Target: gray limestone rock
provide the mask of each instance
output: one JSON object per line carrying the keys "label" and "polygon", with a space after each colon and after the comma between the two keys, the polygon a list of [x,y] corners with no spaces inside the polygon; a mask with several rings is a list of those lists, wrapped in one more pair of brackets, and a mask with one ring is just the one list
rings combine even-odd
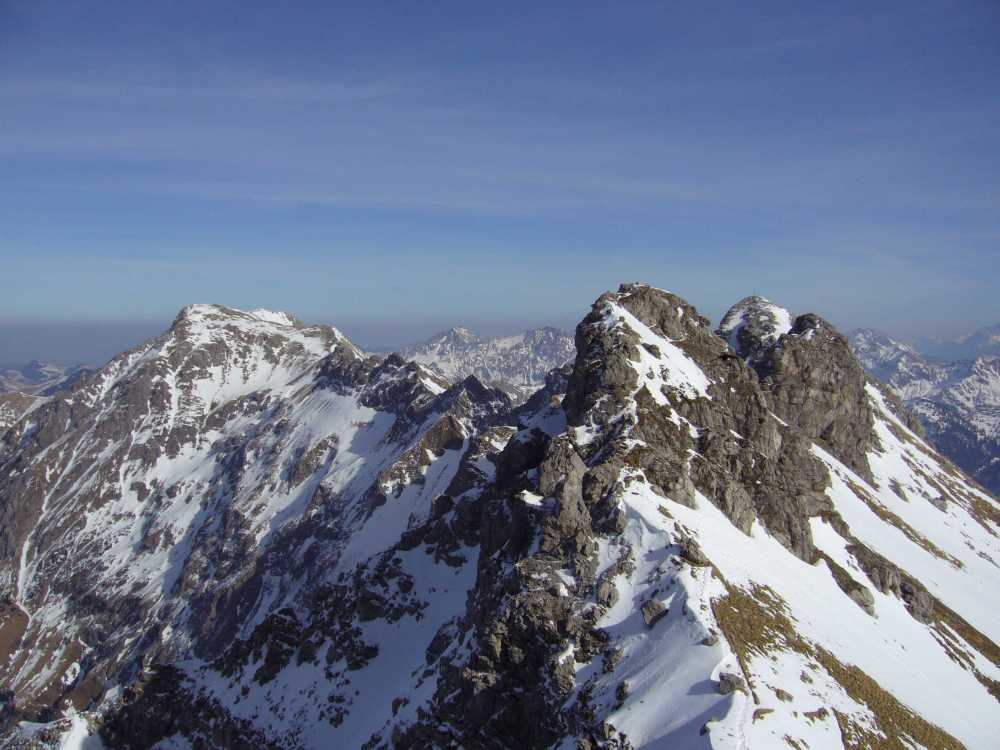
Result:
{"label": "gray limestone rock", "polygon": [[720,694],[729,694],[735,691],[739,691],[746,692],[746,685],[742,676],[732,673],[724,672],[720,674],[718,688]]}
{"label": "gray limestone rock", "polygon": [[705,555],[702,551],[696,540],[687,536],[680,536],[678,540],[678,544],[680,548],[680,555],[682,559],[695,566],[707,566],[711,564],[710,560]]}
{"label": "gray limestone rock", "polygon": [[873,419],[866,391],[867,376],[851,350],[848,340],[823,319],[813,313],[796,317],[791,330],[780,338],[775,345],[758,357],[754,366],[778,416],[827,448],[830,452],[865,478],[872,477],[866,454],[872,445]]}
{"label": "gray limestone rock", "polygon": [[663,603],[656,599],[650,599],[643,603],[641,610],[644,622],[648,628],[653,628],[658,621],[668,614],[668,609]]}

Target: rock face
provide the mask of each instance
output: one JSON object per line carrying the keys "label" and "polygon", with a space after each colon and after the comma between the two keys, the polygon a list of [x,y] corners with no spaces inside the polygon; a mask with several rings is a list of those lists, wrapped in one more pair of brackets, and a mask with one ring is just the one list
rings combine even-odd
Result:
{"label": "rock face", "polygon": [[870,478],[866,455],[871,446],[872,420],[865,391],[867,380],[864,372],[851,352],[848,341],[823,319],[811,313],[794,318],[787,310],[760,297],[754,296],[740,301],[727,312],[716,331],[756,372],[774,413],[783,420],[800,429],[808,438],[819,443],[866,478]]}
{"label": "rock face", "polygon": [[550,327],[526,330],[513,336],[489,338],[481,338],[465,328],[455,328],[437,335],[424,342],[401,349],[400,354],[405,358],[426,365],[442,376],[454,382],[473,374],[482,382],[504,390],[517,402],[522,402],[543,386],[547,372],[571,361],[574,357],[573,340],[566,332]]}
{"label": "rock face", "polygon": [[863,369],[852,354],[847,339],[820,317],[809,314],[797,317],[789,331],[778,339],[773,346],[758,354],[754,366],[778,416],[801,430],[807,437],[820,444],[862,476],[871,478],[866,456],[872,445],[873,420],[866,391],[867,379]]}
{"label": "rock face", "polygon": [[[5,707],[9,717],[41,718],[66,699],[81,709],[104,692],[104,684],[144,679],[147,664],[168,664],[183,654],[214,659],[225,653],[243,628],[249,635],[269,626],[295,579],[287,571],[303,567],[310,582],[297,606],[316,613],[355,595],[333,572],[371,561],[363,526],[388,524],[397,536],[430,524],[433,500],[450,486],[473,488],[488,464],[492,421],[511,407],[510,398],[471,379],[450,387],[430,371],[397,358],[366,358],[333,328],[304,326],[288,317],[210,306],[186,307],[166,334],[118,357],[73,392],[52,398],[4,433],[0,468],[0,591],[11,609],[0,667],[15,699]],[[337,645],[347,666],[367,663],[375,646],[345,631]],[[458,559],[461,542],[444,537],[433,544],[445,568]],[[379,599],[358,600],[359,612],[383,612]],[[410,590],[406,607],[419,614],[422,592]],[[462,518],[463,507],[457,500],[448,517]],[[479,464],[462,471],[465,452]]]}
{"label": "rock face", "polygon": [[508,395],[472,377],[454,383],[402,356],[366,357],[332,327],[309,327],[281,314],[203,306],[184,309],[169,332],[121,356],[70,392],[54,396],[4,431],[0,451],[0,657],[4,740],[42,748],[96,732],[107,747],[502,748],[770,747],[777,737],[795,745],[988,747],[994,735],[1000,661],[994,604],[1000,550],[1000,508],[908,429],[903,409],[865,379],[841,336],[815,315],[800,316],[778,334],[745,326],[746,336],[723,339],[689,303],[660,289],[632,283],[601,296],[577,328],[574,364],[549,372],[541,389],[516,409]]}
{"label": "rock face", "polygon": [[[858,330],[851,334],[851,344],[861,363],[871,375],[885,383],[917,418],[931,443],[967,473],[995,494],[1000,493],[1000,356],[986,354],[970,359],[947,361],[929,361],[913,348],[874,330]],[[984,330],[976,338],[980,343],[991,340]]]}
{"label": "rock face", "polygon": [[670,611],[666,607],[662,602],[655,599],[650,599],[643,604],[641,610],[642,615],[647,627],[651,628]]}

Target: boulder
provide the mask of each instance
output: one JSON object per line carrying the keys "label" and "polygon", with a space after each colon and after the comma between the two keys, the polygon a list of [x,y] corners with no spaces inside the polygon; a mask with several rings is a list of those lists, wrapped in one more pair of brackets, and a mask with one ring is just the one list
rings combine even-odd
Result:
{"label": "boulder", "polygon": [[734,673],[725,672],[720,674],[718,687],[719,693],[724,695],[729,694],[735,691],[739,691],[746,692],[746,685],[744,679],[740,676]]}
{"label": "boulder", "polygon": [[651,628],[668,613],[668,609],[661,601],[654,599],[645,601],[641,608],[642,615],[647,627]]}

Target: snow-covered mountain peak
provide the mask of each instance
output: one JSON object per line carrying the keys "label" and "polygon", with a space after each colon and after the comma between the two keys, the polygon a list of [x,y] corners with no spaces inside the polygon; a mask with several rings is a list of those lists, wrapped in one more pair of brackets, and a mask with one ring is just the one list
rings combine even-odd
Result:
{"label": "snow-covered mountain peak", "polygon": [[617,293],[603,295],[594,306],[587,325],[601,328],[600,351],[611,350],[620,345],[631,345],[634,353],[632,368],[638,376],[638,381],[659,404],[667,403],[667,390],[681,397],[695,398],[700,397],[709,398],[708,386],[711,379],[693,361],[683,348],[698,344],[697,336],[704,334],[707,322],[688,303],[676,296],[647,285],[629,284],[620,287]]}
{"label": "snow-covered mountain peak", "polygon": [[356,347],[337,328],[325,324],[308,326],[292,314],[261,309],[246,311],[215,304],[192,304],[181,309],[166,335],[166,352],[178,344],[194,346],[208,346],[213,342],[226,346],[250,343],[270,349],[281,348],[302,349],[315,356],[322,356],[339,344],[362,357],[361,350]]}
{"label": "snow-covered mountain peak", "polygon": [[[612,637],[603,673],[579,667],[575,694],[636,746],[721,747],[868,747],[885,738],[911,737],[923,748],[963,746],[933,724],[945,726],[970,747],[984,747],[990,731],[978,712],[996,710],[991,688],[998,666],[995,646],[985,646],[983,667],[954,674],[973,710],[942,685],[936,698],[905,676],[919,652],[919,669],[946,674],[955,666],[946,648],[929,650],[928,633],[962,631],[966,644],[981,637],[964,617],[993,632],[987,616],[952,575],[975,587],[995,580],[996,505],[969,484],[947,484],[953,471],[898,419],[880,392],[866,383],[843,338],[816,316],[800,316],[788,340],[763,360],[763,380],[721,355],[725,344],[695,328],[674,329],[676,300],[664,295],[618,293],[604,297],[577,330],[581,349],[564,400],[572,443],[581,457],[587,518],[595,528],[612,528],[607,549],[598,542],[596,626]],[[728,711],[710,693],[698,698],[681,675],[691,668],[737,688]],[[661,383],[660,364],[677,378],[693,364],[707,380],[705,393]],[[634,334],[643,328],[681,348],[686,359],[664,356],[661,345]],[[566,490],[553,508],[562,529],[572,529]],[[540,468],[570,465],[555,449],[557,436]],[[941,507],[962,531],[942,536]],[[865,469],[858,473],[822,446],[827,443]],[[665,706],[673,720],[664,723],[640,706]],[[839,382],[847,393],[819,397],[824,382]],[[592,580],[578,552],[574,580]],[[836,434],[852,426],[873,432],[867,438]],[[618,504],[601,505],[608,487],[617,487]],[[924,579],[922,572],[941,565],[940,578]],[[852,443],[861,445],[861,457],[849,454]],[[889,667],[888,653],[898,653],[900,661]]]}
{"label": "snow-covered mountain peak", "polygon": [[452,327],[441,335],[449,338],[467,343],[471,343],[479,340],[479,336],[469,329],[464,327],[458,326],[460,327]]}
{"label": "snow-covered mountain peak", "polygon": [[856,329],[849,334],[853,350],[868,364],[883,366],[890,366],[902,358],[915,360],[924,358],[910,345],[894,339],[884,332],[874,329]]}
{"label": "snow-covered mountain peak", "polygon": [[468,328],[457,326],[440,332],[413,346],[429,350],[434,349],[441,351],[452,349],[462,349],[480,341],[480,337]]}
{"label": "snow-covered mountain peak", "polygon": [[[341,560],[347,569],[383,550],[381,541],[427,522],[434,498],[445,490],[474,435],[511,407],[508,397],[471,379],[454,387],[421,365],[395,357],[366,357],[327,327],[297,328],[260,316],[209,306],[188,307],[168,332],[118,356],[75,390],[53,397],[6,430],[0,442],[0,551],[19,547],[19,556],[0,557],[0,629],[39,648],[0,653],[0,681],[18,692],[17,714],[4,707],[3,717],[30,715],[66,695],[78,707],[103,694],[106,679],[134,679],[144,658],[202,654],[243,626],[251,629],[269,614],[267,603],[258,619],[239,601],[292,595],[282,572],[302,565],[303,538],[322,540],[310,555],[316,567],[300,569],[303,576],[326,581]],[[470,488],[488,467],[482,466],[462,479]],[[22,460],[39,469],[38,475],[15,468]],[[492,448],[476,443],[476,459]],[[263,580],[255,570],[270,570]]]}
{"label": "snow-covered mountain peak", "polygon": [[302,321],[290,313],[259,308],[250,311],[246,311],[218,304],[210,304],[198,303],[184,306],[176,317],[175,322],[185,322],[190,324],[221,325],[240,323],[246,324],[252,322],[268,323],[284,327],[301,328],[307,327]]}
{"label": "snow-covered mountain peak", "polygon": [[257,308],[249,312],[251,315],[261,320],[266,320],[294,327],[304,327],[304,323],[290,313],[278,311],[273,311],[262,308]]}
{"label": "snow-covered mountain peak", "polygon": [[773,344],[783,335],[792,331],[793,319],[788,310],[758,295],[752,295],[741,300],[731,307],[724,316],[716,332],[744,359],[752,359],[761,350]]}
{"label": "snow-covered mountain peak", "polygon": [[451,382],[457,382],[470,375],[474,375],[484,383],[503,388],[517,401],[526,400],[532,393],[543,385],[546,373],[572,359],[575,351],[572,336],[556,328],[548,327],[531,329],[514,335],[482,339],[465,328],[458,327],[439,334],[419,344],[403,348],[400,352],[404,357],[424,364]]}

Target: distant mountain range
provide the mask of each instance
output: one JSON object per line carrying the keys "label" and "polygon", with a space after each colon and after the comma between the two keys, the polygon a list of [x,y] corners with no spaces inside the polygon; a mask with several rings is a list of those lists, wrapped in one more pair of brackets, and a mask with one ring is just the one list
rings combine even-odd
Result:
{"label": "distant mountain range", "polygon": [[76,365],[67,367],[34,360],[23,366],[0,369],[0,432],[17,420],[39,401],[62,390],[70,388],[80,379],[94,369],[83,365]]}
{"label": "distant mountain range", "polygon": [[[922,338],[909,345],[872,329],[858,329],[850,335],[850,343],[868,373],[887,384],[921,422],[930,440],[947,456],[993,492],[1000,492],[1000,363],[1000,323],[953,340]],[[537,327],[510,336],[482,337],[465,327],[455,327],[398,350],[403,359],[420,363],[448,382],[456,383],[471,375],[507,393],[517,405],[544,386],[547,373],[572,361],[576,354],[573,335],[554,327]],[[0,430],[9,425],[33,406],[38,398],[68,388],[94,369],[81,365],[67,367],[35,360],[21,367],[0,370]],[[751,342],[773,343],[790,328],[792,319],[788,311],[761,298],[752,296],[734,306],[720,325],[719,332],[736,351],[743,351]]]}
{"label": "distant mountain range", "polygon": [[569,362],[575,357],[574,339],[569,333],[553,327],[534,328],[512,336],[481,338],[466,328],[456,327],[438,334],[423,342],[400,349],[399,354],[405,358],[425,365],[454,383],[472,374],[485,383],[503,389],[517,402],[522,402],[544,385],[546,373]]}
{"label": "distant mountain range", "polygon": [[926,358],[943,361],[953,361],[965,359],[974,359],[980,356],[1000,356],[1000,323],[977,330],[972,333],[956,339],[946,339],[930,337],[920,337],[914,343],[912,347]]}
{"label": "distant mountain range", "polygon": [[93,369],[83,365],[76,365],[67,367],[44,362],[38,360],[34,360],[23,366],[0,369],[0,394],[4,393],[17,392],[24,394],[40,394],[64,383],[67,379],[77,375],[84,370]]}
{"label": "distant mountain range", "polygon": [[994,493],[1000,493],[1000,355],[1000,326],[992,326],[946,346],[942,344],[929,351],[966,355],[975,352],[975,357],[936,361],[912,346],[896,340],[881,332],[869,329],[856,330],[850,336],[851,345],[866,370],[891,388],[923,425],[930,440],[940,451]]}

